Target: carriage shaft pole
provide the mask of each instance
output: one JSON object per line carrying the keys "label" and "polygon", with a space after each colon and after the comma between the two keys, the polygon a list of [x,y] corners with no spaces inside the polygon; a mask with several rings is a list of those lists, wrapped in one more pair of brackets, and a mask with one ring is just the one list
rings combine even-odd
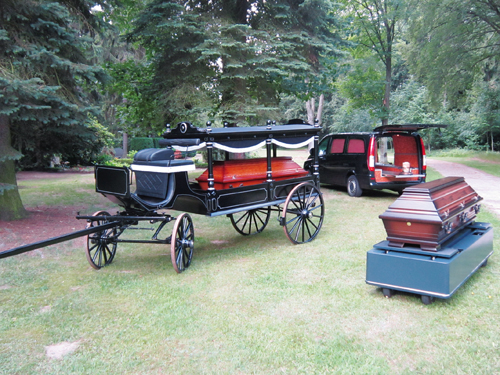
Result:
{"label": "carriage shaft pole", "polygon": [[15,248],[1,252],[0,253],[0,259],[5,258],[41,248],[80,237],[84,236],[104,230],[118,226],[120,223],[119,221],[115,221],[92,227],[86,229],[71,233],[30,244],[25,245]]}

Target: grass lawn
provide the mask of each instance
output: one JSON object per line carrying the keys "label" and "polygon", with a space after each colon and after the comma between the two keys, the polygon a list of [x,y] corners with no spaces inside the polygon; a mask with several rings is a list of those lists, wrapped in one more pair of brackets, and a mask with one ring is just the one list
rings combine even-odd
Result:
{"label": "grass lawn", "polygon": [[[95,272],[89,265],[83,251],[84,239],[79,239],[10,258],[0,260],[0,374],[359,374],[397,374],[413,372],[427,374],[491,374],[500,372],[500,265],[497,252],[491,257],[487,267],[481,269],[449,300],[438,299],[426,307],[415,294],[399,293],[389,300],[383,297],[381,290],[365,283],[366,252],[387,236],[379,217],[396,198],[397,194],[382,192],[351,199],[343,190],[322,189],[326,205],[325,223],[317,239],[310,244],[291,245],[274,216],[261,234],[249,237],[239,235],[226,217],[209,218],[192,214],[195,227],[195,251],[191,268],[178,275],[172,268],[168,246],[119,244],[116,257],[110,266]],[[100,199],[93,189],[93,174],[61,180],[56,186],[51,180],[20,181],[23,201],[33,205],[43,196],[47,205],[73,204],[73,199],[89,207]],[[491,223],[498,229],[500,219],[483,210],[477,220]],[[50,358],[51,351],[66,348],[71,352],[58,359]],[[500,239],[496,231],[494,248],[499,249]],[[438,174],[430,170],[429,179],[439,178]],[[49,197],[51,191],[58,191],[56,200]]]}

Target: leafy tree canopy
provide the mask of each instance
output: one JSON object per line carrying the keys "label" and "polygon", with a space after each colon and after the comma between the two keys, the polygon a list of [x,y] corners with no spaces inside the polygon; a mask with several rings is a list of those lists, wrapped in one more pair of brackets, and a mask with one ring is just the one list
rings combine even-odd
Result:
{"label": "leafy tree canopy", "polygon": [[500,53],[500,5],[498,1],[488,0],[472,0],[460,1],[446,0],[442,1],[426,0],[413,2],[411,6],[415,12],[410,19],[410,26],[408,35],[409,43],[406,50],[409,64],[412,71],[422,83],[426,85],[435,104],[443,104],[451,108],[463,106],[465,99],[465,90],[470,89],[478,73],[489,77],[497,71]]}
{"label": "leafy tree canopy", "polygon": [[157,124],[163,125],[163,121],[176,121],[187,115],[193,115],[194,108],[204,104],[205,113],[209,110],[213,115],[220,114],[227,121],[250,124],[270,109],[276,109],[282,93],[300,93],[304,98],[324,90],[328,80],[328,63],[340,54],[338,48],[340,41],[336,27],[337,21],[332,12],[332,3],[324,0],[250,1],[243,0],[219,1],[170,1],[154,0],[148,5],[135,24],[135,30],[129,35],[129,39],[144,46],[154,67],[153,79],[139,90],[150,98],[154,97],[162,111]]}

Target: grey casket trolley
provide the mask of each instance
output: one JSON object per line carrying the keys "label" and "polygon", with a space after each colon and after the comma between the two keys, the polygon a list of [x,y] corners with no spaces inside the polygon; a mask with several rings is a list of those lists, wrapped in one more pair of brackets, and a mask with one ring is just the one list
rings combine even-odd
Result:
{"label": "grey casket trolley", "polygon": [[[160,144],[167,148],[143,150],[137,153],[130,168],[122,167],[95,166],[96,191],[122,207],[123,211],[114,216],[101,210],[90,216],[76,216],[88,220],[88,229],[97,228],[94,233],[87,234],[86,256],[91,266],[97,269],[110,264],[115,256],[117,244],[121,242],[170,244],[172,265],[177,273],[189,267],[192,259],[195,239],[193,222],[190,213],[210,216],[227,215],[235,229],[241,234],[249,235],[261,232],[266,227],[273,211],[278,213],[279,222],[290,241],[296,244],[312,241],[318,234],[322,226],[325,208],[322,195],[319,189],[319,178],[317,164],[317,151],[315,157],[315,167],[312,172],[305,171],[288,157],[277,157],[277,147],[294,148],[303,147],[312,142],[317,150],[318,135],[321,129],[317,124],[312,125],[296,120],[284,125],[268,122],[267,126],[212,128],[208,122],[206,128],[198,128],[187,122],[180,123],[172,130],[168,124]],[[189,180],[188,172],[196,169],[192,160],[176,160],[174,149],[184,151],[207,150],[208,167],[195,183]],[[158,225],[151,240],[124,240],[119,238],[125,230],[145,221]],[[266,157],[255,159],[231,160],[230,155],[258,149],[266,147]],[[170,235],[162,237],[160,233],[166,224],[174,220],[173,230]],[[219,161],[214,160],[214,149],[224,150],[225,160]],[[164,210],[182,211],[176,218]],[[136,190],[131,192],[132,176],[135,175]],[[99,230],[99,226],[115,223],[105,229]]]}
{"label": "grey casket trolley", "polygon": [[377,244],[367,253],[366,282],[382,288],[383,295],[389,298],[397,291],[409,292],[420,295],[423,304],[430,304],[437,298],[449,299],[477,270],[486,265],[493,252],[493,227],[488,223],[480,223],[474,221],[479,210],[482,199],[461,177],[450,176],[404,189],[403,193],[380,217],[383,221],[388,236],[386,240]]}

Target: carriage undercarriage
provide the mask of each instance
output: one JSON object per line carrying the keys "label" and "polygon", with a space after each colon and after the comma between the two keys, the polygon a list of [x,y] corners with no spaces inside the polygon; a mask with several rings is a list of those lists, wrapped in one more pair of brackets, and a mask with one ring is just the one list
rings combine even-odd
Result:
{"label": "carriage undercarriage", "polygon": [[[180,273],[190,266],[193,255],[195,239],[193,219],[188,213],[182,213],[176,217],[166,213],[144,212],[144,217],[135,212],[136,216],[129,216],[126,211],[113,216],[104,211],[98,211],[92,216],[77,216],[78,219],[88,220],[87,228],[98,227],[111,222],[117,222],[116,226],[98,231],[87,236],[86,255],[91,266],[97,270],[112,263],[119,243],[157,244],[170,245],[171,262],[175,271]],[[267,227],[273,213],[276,214],[278,222],[283,228],[286,236],[294,245],[312,241],[318,234],[322,224],[324,215],[324,203],[321,194],[310,181],[304,181],[293,186],[286,198],[278,201],[272,201],[273,205],[263,204],[255,205],[251,208],[235,211],[235,209],[213,213],[208,216],[215,216],[226,215],[234,228],[239,234],[247,236],[260,233]],[[155,230],[150,240],[136,240],[120,238],[127,229]],[[145,222],[156,226],[156,228],[135,228]],[[166,224],[174,222],[172,231],[165,235]]]}

